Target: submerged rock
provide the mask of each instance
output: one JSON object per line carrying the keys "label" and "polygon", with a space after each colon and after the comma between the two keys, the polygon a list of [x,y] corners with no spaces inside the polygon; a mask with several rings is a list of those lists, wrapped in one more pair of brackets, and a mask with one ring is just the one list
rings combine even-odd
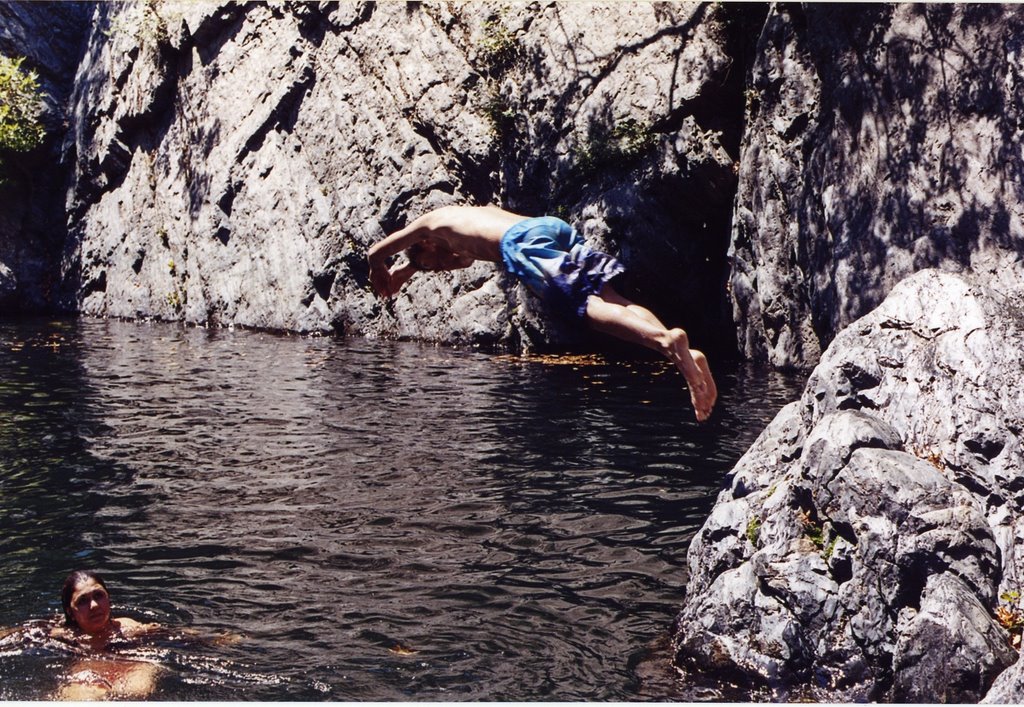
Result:
{"label": "submerged rock", "polygon": [[1024,492],[1024,458],[1020,438],[1024,423],[1021,351],[1024,346],[1024,299],[990,290],[975,277],[928,270],[898,285],[880,307],[839,334],[823,356],[799,400],[783,409],[736,466],[708,521],[693,540],[688,559],[691,576],[675,636],[676,663],[685,671],[712,671],[793,699],[974,702],[984,697],[999,675],[994,692],[1006,701],[1020,701],[1017,655],[995,613],[1003,592],[1021,588]]}

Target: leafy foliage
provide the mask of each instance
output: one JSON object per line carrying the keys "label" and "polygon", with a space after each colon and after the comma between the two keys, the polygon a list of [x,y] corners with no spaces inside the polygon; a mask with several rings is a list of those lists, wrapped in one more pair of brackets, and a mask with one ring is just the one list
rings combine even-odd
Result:
{"label": "leafy foliage", "polygon": [[508,68],[515,60],[519,53],[519,47],[515,35],[498,19],[491,18],[484,23],[482,36],[478,39],[478,47],[481,57],[491,72],[498,73]]}
{"label": "leafy foliage", "polygon": [[156,0],[145,0],[144,2],[127,4],[113,17],[105,34],[110,37],[121,35],[129,37],[139,46],[154,46],[168,40],[168,32],[167,23],[158,11]]}
{"label": "leafy foliage", "polygon": [[751,545],[756,547],[759,541],[761,525],[761,520],[756,516],[751,516],[746,527],[746,536]]}
{"label": "leafy foliage", "polygon": [[24,71],[21,67],[25,57],[11,58],[0,56],[0,150],[23,152],[33,149],[41,143],[46,131],[39,120],[43,110],[43,104],[39,91],[38,77],[35,71]]}
{"label": "leafy foliage", "polygon": [[1024,634],[1024,612],[1021,608],[1021,593],[1015,590],[1009,590],[1001,593],[1000,598],[1003,603],[996,610],[996,617],[999,622],[1009,633],[1011,646],[1019,651],[1021,647],[1022,632]]}
{"label": "leafy foliage", "polygon": [[630,117],[616,123],[606,134],[593,136],[589,143],[577,149],[576,157],[578,167],[584,174],[610,166],[627,167],[635,163],[647,155],[657,143],[657,136],[650,125]]}
{"label": "leafy foliage", "polygon": [[506,134],[514,127],[518,113],[510,104],[508,100],[503,97],[496,88],[492,88],[487,94],[483,110],[494,134],[501,136]]}

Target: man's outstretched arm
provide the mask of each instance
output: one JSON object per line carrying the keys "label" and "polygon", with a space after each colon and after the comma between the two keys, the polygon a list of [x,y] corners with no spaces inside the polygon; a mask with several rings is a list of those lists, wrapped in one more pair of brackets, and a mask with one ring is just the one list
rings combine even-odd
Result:
{"label": "man's outstretched arm", "polygon": [[374,244],[367,252],[371,284],[379,296],[390,297],[400,289],[417,270],[412,267],[409,272],[404,272],[403,268],[397,268],[389,273],[387,259],[423,239],[429,230],[424,226],[423,217],[419,217],[405,227],[391,234]]}
{"label": "man's outstretched arm", "polygon": [[426,237],[431,230],[427,224],[427,214],[417,218],[403,228],[389,235],[372,246],[366,254],[372,269],[375,265],[379,267],[385,264],[386,259],[406,249],[410,246]]}

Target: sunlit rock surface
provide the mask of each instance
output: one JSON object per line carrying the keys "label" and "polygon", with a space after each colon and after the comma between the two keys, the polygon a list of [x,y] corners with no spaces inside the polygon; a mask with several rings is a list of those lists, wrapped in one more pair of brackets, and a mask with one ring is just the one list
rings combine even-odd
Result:
{"label": "sunlit rock surface", "polygon": [[[995,679],[1018,660],[1008,632],[995,618],[1002,594],[1022,587],[1024,479],[1024,391],[1020,351],[1024,345],[1024,300],[988,289],[981,280],[929,270],[900,283],[879,308],[838,334],[811,376],[800,399],[784,409],[737,464],[708,521],[693,541],[688,558],[691,576],[675,639],[677,664],[690,673],[709,671],[792,698],[918,702],[974,702],[984,697]],[[999,680],[1001,701],[1020,701],[1015,670]]]}
{"label": "sunlit rock surface", "polygon": [[153,6],[97,6],[92,41],[79,73],[74,119],[79,157],[69,208],[73,235],[66,252],[64,274],[78,309],[89,314],[177,319],[193,322],[539,348],[566,332],[550,326],[545,312],[491,264],[478,264],[464,272],[417,277],[394,303],[382,304],[368,290],[365,251],[370,244],[432,207],[453,203],[496,203],[528,215],[557,214],[577,224],[593,242],[622,256],[633,279],[626,286],[670,321],[686,324],[695,340],[731,340],[722,285],[742,115],[742,68],[726,53],[729,36],[722,9],[700,4],[596,3],[474,4],[472,12],[457,12],[447,3],[160,3]]}

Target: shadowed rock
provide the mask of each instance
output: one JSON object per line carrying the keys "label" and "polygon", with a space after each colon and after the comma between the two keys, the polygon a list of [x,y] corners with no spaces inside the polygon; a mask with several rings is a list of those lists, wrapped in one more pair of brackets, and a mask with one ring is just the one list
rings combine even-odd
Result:
{"label": "shadowed rock", "polygon": [[812,367],[837,332],[878,305],[898,282],[916,271],[932,267],[983,272],[994,289],[1014,289],[1022,278],[1021,256],[1024,233],[1024,159],[1016,147],[1024,114],[1021,55],[1024,50],[1024,8],[1018,5],[829,4],[774,4],[760,36],[747,94],[747,119],[733,227],[731,287],[739,345],[746,355],[782,367]]}
{"label": "shadowed rock", "polygon": [[88,18],[92,9],[88,3],[70,2],[0,2],[0,54],[6,57],[23,57],[22,71],[35,71],[38,79],[43,108],[40,120],[46,131],[42,144],[27,153],[5,153],[0,156],[0,313],[51,311],[58,308],[62,293],[58,292],[60,257],[67,229],[64,208],[65,192],[70,163],[74,158],[65,142],[67,108],[77,66],[87,34]]}

